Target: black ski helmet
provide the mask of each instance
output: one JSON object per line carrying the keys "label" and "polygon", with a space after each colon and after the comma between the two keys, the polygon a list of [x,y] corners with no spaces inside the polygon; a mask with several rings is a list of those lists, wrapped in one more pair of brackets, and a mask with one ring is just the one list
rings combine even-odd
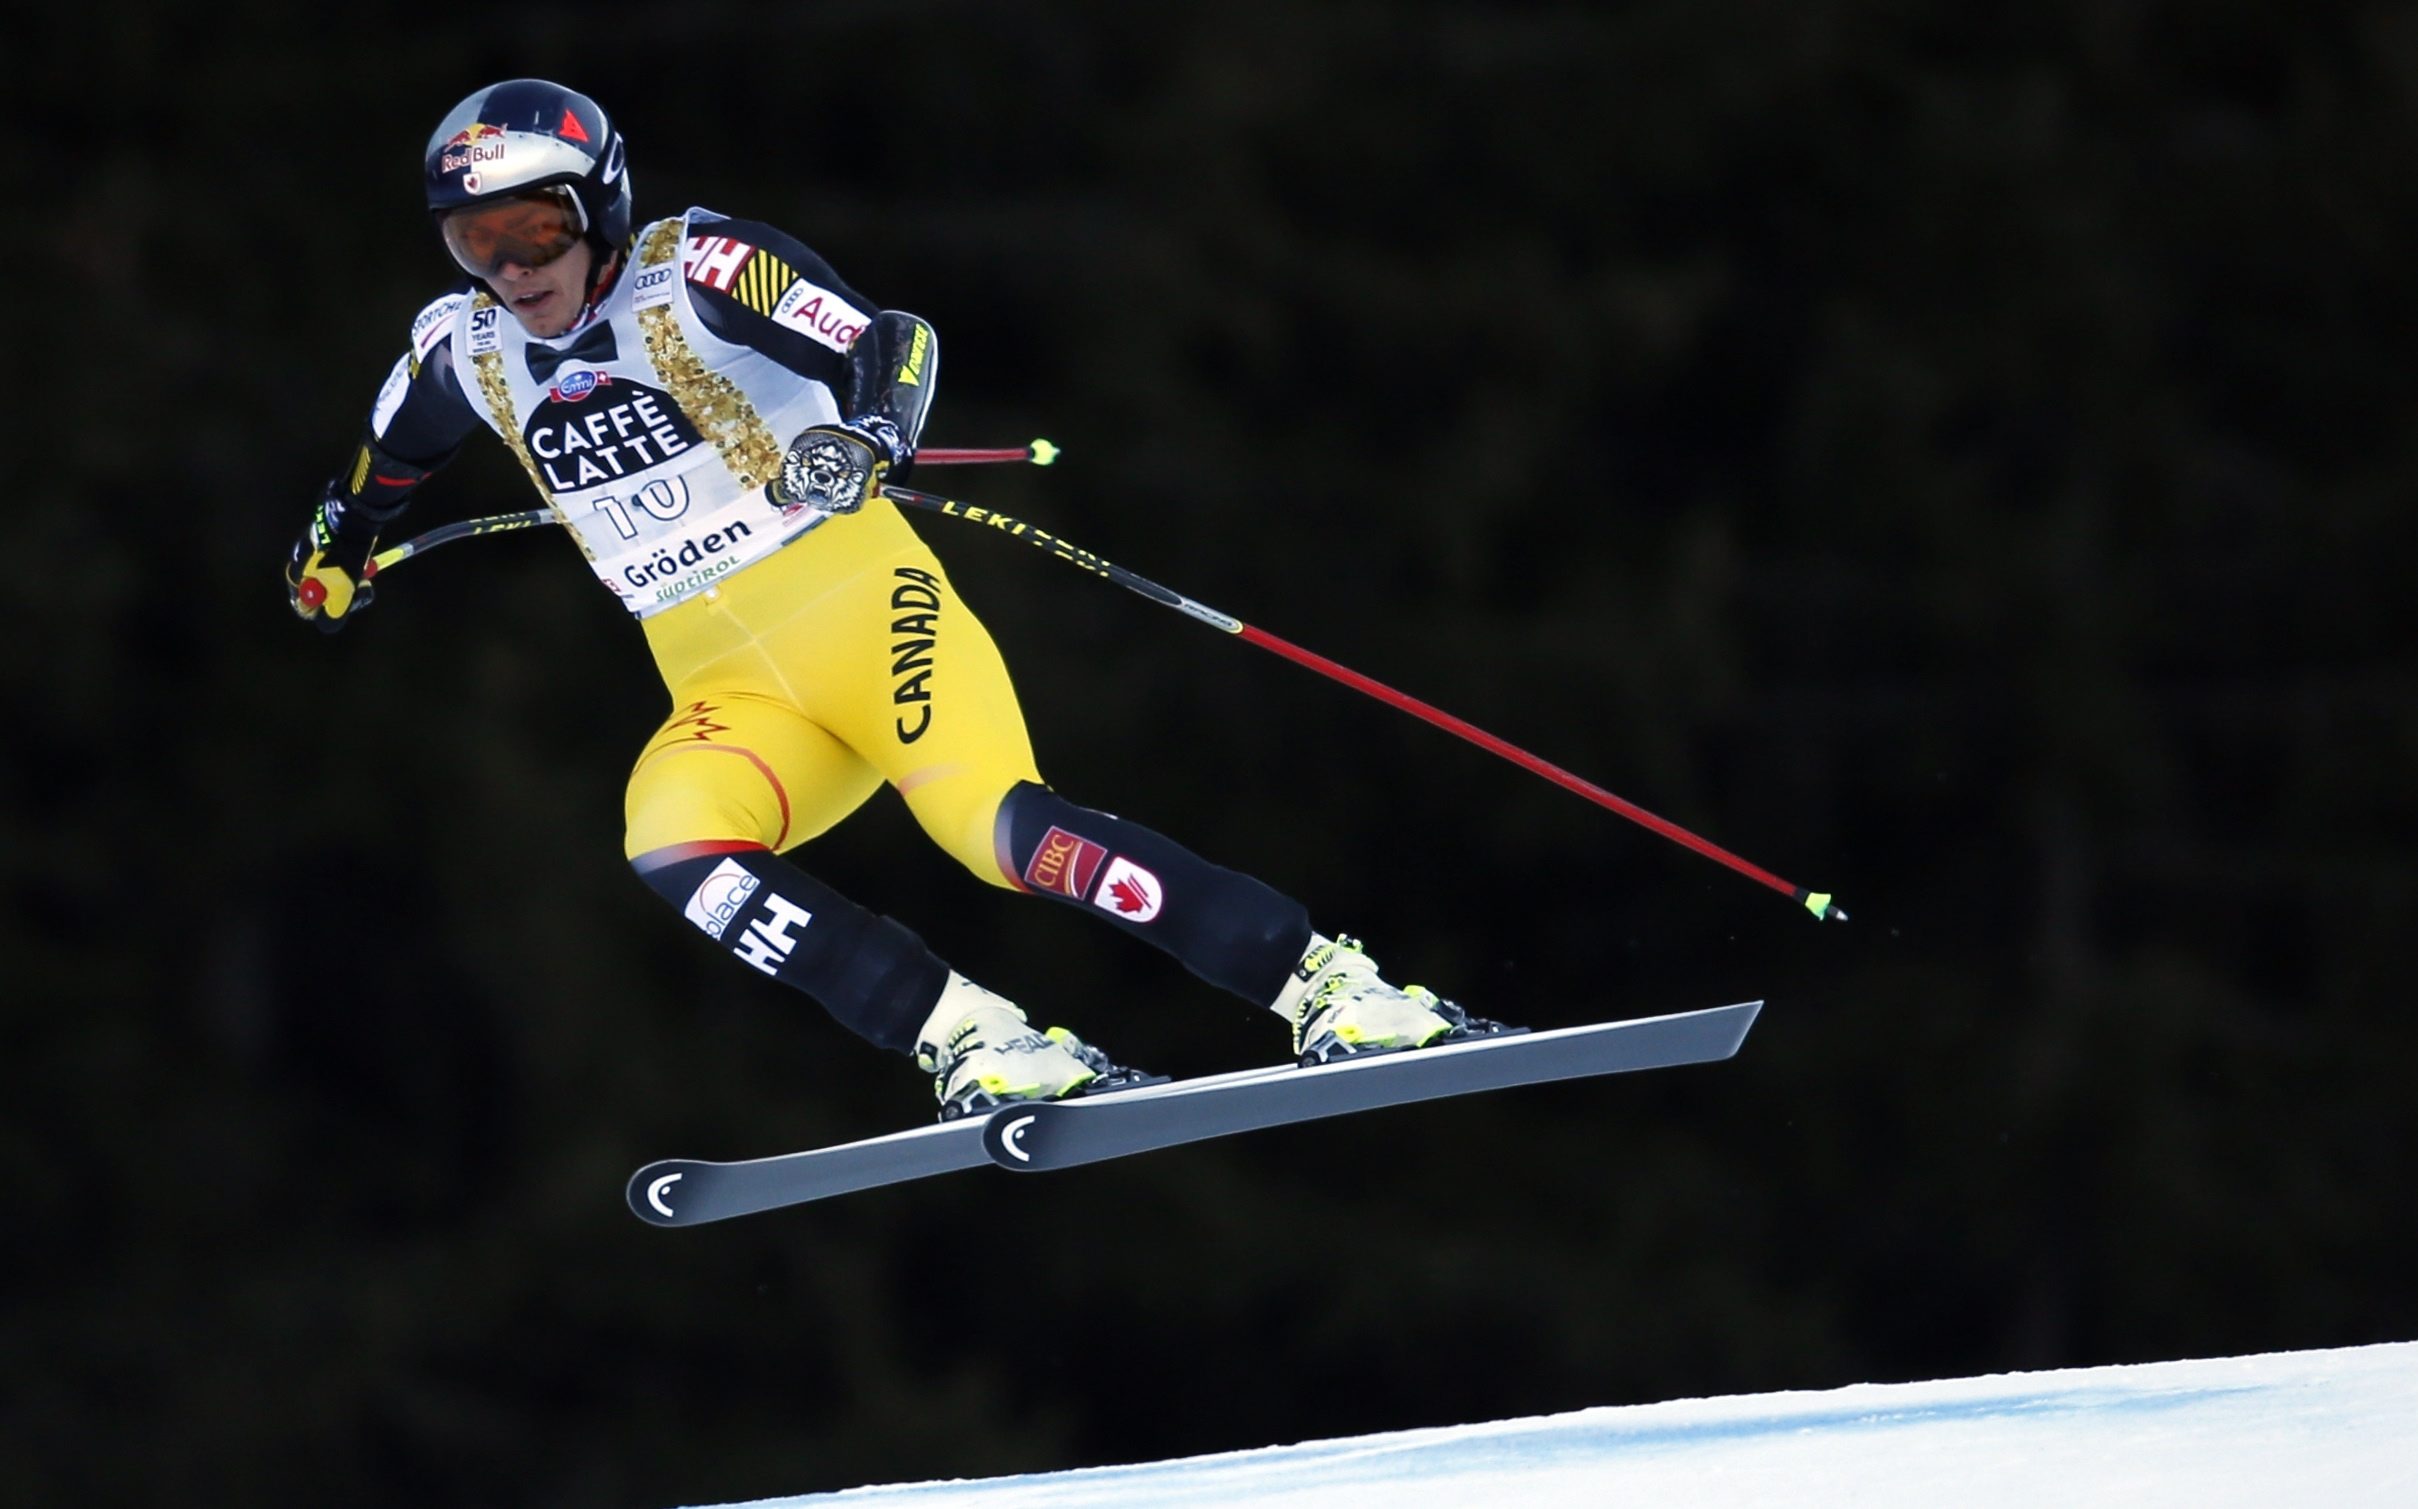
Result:
{"label": "black ski helmet", "polygon": [[487,86],[457,104],[431,135],[424,157],[424,187],[428,208],[434,215],[496,197],[552,185],[568,187],[585,221],[579,230],[597,244],[600,255],[623,248],[631,229],[632,197],[622,137],[599,106],[583,94],[544,80],[516,79]]}

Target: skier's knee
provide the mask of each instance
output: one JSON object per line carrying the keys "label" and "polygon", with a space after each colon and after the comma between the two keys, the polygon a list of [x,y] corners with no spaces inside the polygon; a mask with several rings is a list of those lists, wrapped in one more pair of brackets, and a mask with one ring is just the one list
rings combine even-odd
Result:
{"label": "skier's knee", "polygon": [[1004,889],[1017,890],[1011,856],[1005,842],[1007,801],[1031,782],[1018,783],[1003,796],[995,778],[985,782],[968,769],[904,790],[909,809],[928,837],[978,879]]}
{"label": "skier's knee", "polygon": [[808,993],[846,1027],[879,1046],[906,1053],[948,976],[947,967],[904,925],[867,911],[757,843],[708,841],[670,845],[633,856],[632,867],[647,885],[716,943],[758,971]]}
{"label": "skier's knee", "polygon": [[710,786],[634,778],[625,799],[624,853],[630,860],[669,848],[706,843],[741,844],[770,849],[780,847],[789,835],[777,805],[765,810],[745,797]]}

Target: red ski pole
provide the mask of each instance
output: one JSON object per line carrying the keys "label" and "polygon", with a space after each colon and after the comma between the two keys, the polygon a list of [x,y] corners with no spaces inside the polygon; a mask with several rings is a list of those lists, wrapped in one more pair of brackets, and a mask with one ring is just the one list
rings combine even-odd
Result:
{"label": "red ski pole", "polygon": [[1794,900],[1819,920],[1849,920],[1830,895],[1798,886],[1605,789],[1434,706],[1158,584],[1038,528],[994,511],[908,488],[885,487],[882,494],[898,504],[990,526],[1152,600],[1287,659],[1437,726]]}
{"label": "red ski pole", "polygon": [[927,448],[917,451],[916,462],[923,465],[952,465],[1026,462],[1045,467],[1053,464],[1059,453],[1058,447],[1045,438],[1037,438],[1027,446],[1018,448],[980,449]]}
{"label": "red ski pole", "polygon": [[[885,487],[882,494],[897,504],[990,526],[1152,600],[1287,659],[1443,729],[1794,900],[1819,920],[1849,920],[1830,893],[1810,892],[1605,789],[1434,706],[1154,582],[1034,526],[995,511],[913,489]],[[447,524],[378,554],[370,564],[369,576],[435,546],[466,537],[551,525],[558,522],[548,510],[540,509]],[[990,451],[922,451],[917,459],[942,465],[1013,460],[1048,466],[1058,450],[1044,439],[1025,448]]]}

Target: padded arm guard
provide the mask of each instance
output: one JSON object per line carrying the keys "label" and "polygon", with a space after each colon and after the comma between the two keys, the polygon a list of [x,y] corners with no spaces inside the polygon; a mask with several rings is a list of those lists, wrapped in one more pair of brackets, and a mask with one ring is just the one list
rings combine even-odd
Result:
{"label": "padded arm guard", "polygon": [[880,435],[893,449],[891,476],[901,476],[911,463],[935,394],[938,363],[938,340],[931,326],[917,316],[889,309],[876,315],[850,348],[843,411],[847,422]]}

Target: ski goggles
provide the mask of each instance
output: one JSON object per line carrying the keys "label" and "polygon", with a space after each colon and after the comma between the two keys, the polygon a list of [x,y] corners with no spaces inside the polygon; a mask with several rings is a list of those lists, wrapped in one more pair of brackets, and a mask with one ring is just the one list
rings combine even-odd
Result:
{"label": "ski goggles", "polygon": [[585,227],[585,217],[573,192],[559,185],[445,212],[440,218],[440,229],[450,253],[465,270],[482,279],[497,279],[507,262],[532,269],[545,266],[573,249]]}

